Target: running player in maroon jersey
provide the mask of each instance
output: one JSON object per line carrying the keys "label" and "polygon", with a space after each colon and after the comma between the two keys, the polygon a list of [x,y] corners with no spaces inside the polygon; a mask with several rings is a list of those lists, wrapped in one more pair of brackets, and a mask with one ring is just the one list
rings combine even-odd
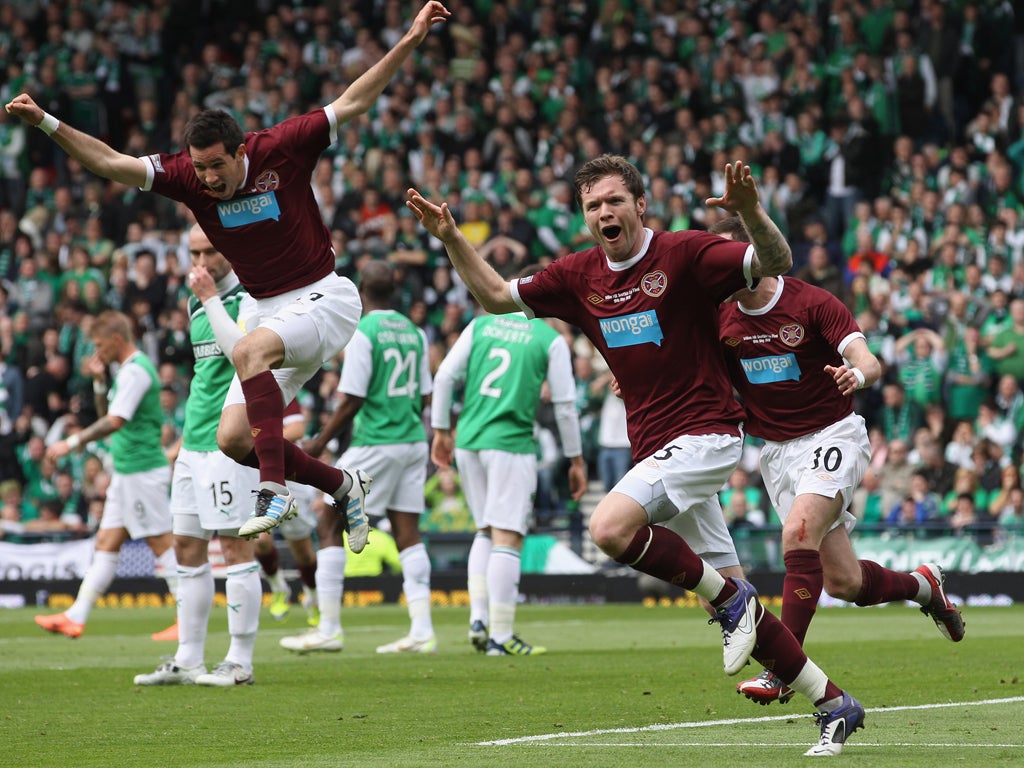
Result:
{"label": "running player in maroon jersey", "polygon": [[236,121],[223,110],[204,110],[191,119],[185,129],[185,149],[175,154],[157,154],[141,158],[125,155],[47,114],[25,93],[8,102],[5,111],[40,129],[91,172],[126,185],[151,190],[187,205],[213,245],[228,259],[242,284],[257,301],[258,326],[236,344],[233,361],[238,375],[227,396],[217,435],[221,450],[237,461],[260,468],[260,485],[253,514],[239,532],[253,537],[295,514],[295,503],[285,484],[285,477],[320,489],[341,501],[348,497],[346,515],[350,546],[356,553],[363,548],[369,528],[363,505],[372,479],[359,469],[341,470],[313,458],[282,437],[283,408],[324,362],[335,357],[350,339],[362,314],[358,293],[351,281],[335,274],[335,254],[310,185],[310,177],[321,153],[337,140],[340,126],[369,110],[408,56],[425,38],[433,25],[451,16],[442,3],[431,0],[423,6],[400,41],[329,105],[256,133],[244,134]]}
{"label": "running player in maroon jersey", "polygon": [[[715,495],[738,463],[741,454],[743,410],[734,398],[718,339],[718,304],[760,277],[778,275],[792,267],[791,249],[762,207],[750,169],[739,162],[725,167],[725,195],[706,201],[739,215],[754,245],[732,242],[702,231],[655,232],[645,227],[646,193],[638,169],[620,156],[603,155],[585,164],[575,176],[576,197],[596,246],[560,258],[536,275],[506,282],[483,260],[458,229],[447,204],[436,205],[411,188],[407,204],[428,231],[443,242],[455,268],[486,311],[497,314],[523,311],[529,316],[557,316],[581,329],[606,359],[622,390],[635,465],[599,504],[591,516],[590,531],[595,543],[619,562],[692,591],[712,603],[723,635],[725,672],[735,675],[752,655],[819,708],[820,740],[807,754],[839,754],[847,736],[863,724],[864,709],[809,660],[790,631],[760,604],[755,589],[743,579],[722,577],[715,568],[739,563]],[[716,542],[718,562],[703,560],[680,535],[657,523],[679,514],[692,518],[708,553]]]}
{"label": "running player in maroon jersey", "polygon": [[[783,588],[782,621],[802,644],[823,589],[832,596],[864,606],[908,599],[919,603],[944,636],[956,642],[964,637],[963,617],[944,594],[942,569],[935,563],[922,564],[912,573],[895,572],[869,560],[858,560],[848,535],[857,520],[847,509],[871,457],[864,419],[854,412],[852,393],[877,381],[882,370],[849,310],[832,294],[792,277],[764,277],[753,290],[742,289],[720,308],[720,343],[734,384],[747,411],[746,431],[767,441],[760,456],[761,474],[772,502],[783,523],[782,546],[786,573]],[[757,677],[739,683],[737,691],[762,704],[788,701],[794,693],[767,669]],[[742,221],[730,216],[710,228],[728,239],[744,242],[748,240]]]}

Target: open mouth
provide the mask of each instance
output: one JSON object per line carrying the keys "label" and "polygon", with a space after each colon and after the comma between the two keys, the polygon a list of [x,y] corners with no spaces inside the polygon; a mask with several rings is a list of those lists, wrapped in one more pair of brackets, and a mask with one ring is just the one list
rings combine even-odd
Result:
{"label": "open mouth", "polygon": [[607,240],[611,241],[616,239],[622,232],[622,227],[617,225],[609,225],[601,229],[602,234],[605,238]]}

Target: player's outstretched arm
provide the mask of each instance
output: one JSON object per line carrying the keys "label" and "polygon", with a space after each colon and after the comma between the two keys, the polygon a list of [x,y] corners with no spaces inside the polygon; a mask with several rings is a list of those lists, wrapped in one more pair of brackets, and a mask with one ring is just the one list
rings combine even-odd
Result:
{"label": "player's outstretched arm", "polygon": [[520,311],[519,306],[513,301],[510,286],[478,253],[458,229],[447,203],[437,205],[427,200],[415,189],[410,188],[407,193],[409,197],[406,204],[424,227],[444,244],[450,259],[460,276],[484,309],[493,314],[502,314]]}
{"label": "player's outstretched arm", "polygon": [[434,24],[445,21],[451,14],[444,5],[436,0],[430,0],[418,13],[409,30],[390,51],[351,84],[331,105],[334,111],[339,125],[369,110],[399,69],[408,56],[425,38]]}
{"label": "player's outstretched arm", "polygon": [[26,94],[21,94],[5,105],[6,113],[19,118],[30,126],[39,128],[46,133],[73,158],[94,174],[129,186],[140,187],[147,181],[146,167],[141,159],[118,152],[105,143],[74,128],[54,116],[47,113]]}
{"label": "player's outstretched arm", "polygon": [[760,204],[758,189],[749,166],[737,162],[725,165],[725,192],[723,197],[706,199],[706,205],[720,207],[739,216],[754,246],[755,254],[752,266],[753,278],[785,274],[792,266],[792,251],[781,232]]}

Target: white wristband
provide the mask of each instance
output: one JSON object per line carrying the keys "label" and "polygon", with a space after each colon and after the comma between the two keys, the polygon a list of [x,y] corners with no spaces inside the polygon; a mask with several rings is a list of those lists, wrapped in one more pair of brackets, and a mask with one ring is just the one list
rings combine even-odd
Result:
{"label": "white wristband", "polygon": [[56,131],[60,124],[59,120],[51,114],[44,112],[43,118],[37,127],[47,135],[51,135]]}
{"label": "white wristband", "polygon": [[66,438],[66,442],[70,450],[73,451],[77,450],[81,444],[81,440],[80,435],[76,433]]}
{"label": "white wristband", "polygon": [[864,375],[857,367],[853,367],[849,369],[851,373],[853,373],[858,382],[857,389],[861,389],[866,385],[866,380]]}

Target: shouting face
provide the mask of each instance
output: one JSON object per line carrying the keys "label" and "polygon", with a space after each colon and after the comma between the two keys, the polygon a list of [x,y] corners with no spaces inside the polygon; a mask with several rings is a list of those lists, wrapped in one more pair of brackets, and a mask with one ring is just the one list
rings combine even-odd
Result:
{"label": "shouting face", "polygon": [[625,261],[638,253],[644,241],[643,217],[646,206],[646,197],[635,198],[628,190],[622,178],[616,175],[603,177],[588,188],[581,190],[580,196],[582,209],[587,227],[610,260],[617,262]]}
{"label": "shouting face", "polygon": [[227,152],[223,143],[218,143],[203,149],[190,146],[189,151],[197,177],[204,185],[211,196],[221,200],[227,200],[233,197],[246,178],[245,145],[241,143],[233,156]]}

